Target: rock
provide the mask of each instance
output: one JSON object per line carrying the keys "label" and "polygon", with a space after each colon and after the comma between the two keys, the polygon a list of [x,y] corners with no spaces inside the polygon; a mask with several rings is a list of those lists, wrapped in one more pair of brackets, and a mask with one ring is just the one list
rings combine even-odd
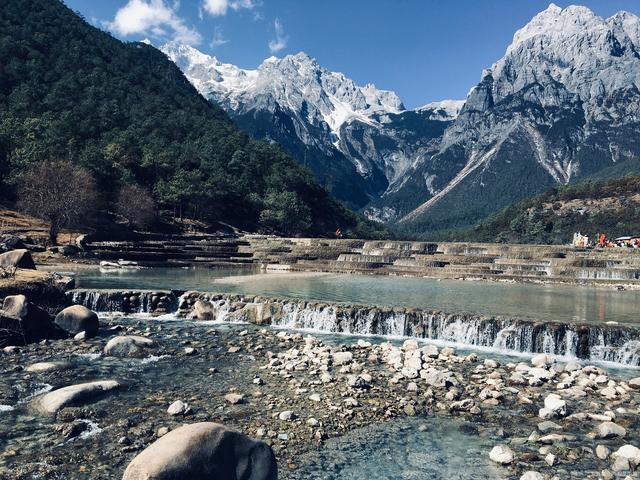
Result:
{"label": "rock", "polygon": [[508,446],[504,445],[496,445],[490,452],[489,457],[492,461],[497,463],[506,465],[512,463],[514,459],[514,453]]}
{"label": "rock", "polygon": [[190,356],[194,355],[197,353],[197,349],[196,349],[193,347],[185,347],[183,351],[184,351],[185,355]]}
{"label": "rock", "polygon": [[229,393],[224,396],[225,401],[233,405],[238,404],[243,402],[244,398],[243,394]]}
{"label": "rock", "polygon": [[44,310],[28,301],[24,295],[10,295],[5,297],[0,314],[0,329],[3,333],[0,344],[15,343],[31,343],[42,339],[62,336],[56,326],[52,323],[50,315]]}
{"label": "rock", "polygon": [[269,446],[262,442],[256,441],[240,433],[232,431],[219,424],[204,422],[183,426],[171,431],[157,440],[134,458],[125,471],[122,480],[173,480],[178,479],[201,480],[220,479],[277,480],[277,467],[274,454]]}
{"label": "rock", "polygon": [[535,471],[526,471],[520,478],[520,480],[544,480],[544,476],[540,473]]}
{"label": "rock", "polygon": [[309,396],[309,400],[313,401],[314,402],[320,402],[321,400],[321,396],[318,394],[313,394]]}
{"label": "rock", "polygon": [[144,357],[148,352],[148,350],[156,347],[156,343],[152,340],[146,337],[138,336],[118,336],[109,340],[104,349],[104,354],[108,356],[123,357]]}
{"label": "rock", "polygon": [[403,344],[402,349],[407,352],[410,351],[414,351],[418,349],[418,343],[416,340],[412,339],[408,339],[403,342]]}
{"label": "rock", "polygon": [[88,338],[87,337],[86,331],[81,331],[74,336],[74,340],[77,341],[83,342],[84,341]]}
{"label": "rock", "polygon": [[353,354],[350,352],[334,352],[332,355],[334,365],[344,365],[352,362],[353,360]]}
{"label": "rock", "polygon": [[75,405],[82,404],[99,397],[108,392],[120,387],[119,382],[112,380],[98,381],[85,383],[64,387],[50,392],[36,398],[33,402],[34,408],[43,413],[51,414],[55,413],[65,407]]}
{"label": "rock", "polygon": [[559,395],[555,394],[550,394],[545,398],[544,403],[544,408],[540,409],[539,414],[540,418],[546,419],[553,417],[559,417],[566,416],[567,412],[567,408],[566,401],[562,399]]}
{"label": "rock", "polygon": [[607,459],[610,453],[610,452],[609,448],[604,445],[597,445],[595,451],[597,457],[602,460]]}
{"label": "rock", "polygon": [[216,314],[214,306],[211,302],[203,300],[197,300],[193,306],[193,310],[190,317],[198,320],[205,321],[216,320]]}
{"label": "rock", "polygon": [[36,270],[35,264],[29,251],[25,249],[17,249],[1,254],[0,255],[0,267],[9,268],[18,268],[23,269]]}
{"label": "rock", "polygon": [[318,420],[312,417],[312,418],[307,419],[306,424],[313,427],[317,426],[319,424]]}
{"label": "rock", "polygon": [[500,365],[498,362],[492,359],[485,359],[484,364],[485,367],[491,369],[495,369],[499,367]]}
{"label": "rock", "polygon": [[64,362],[40,362],[29,365],[24,370],[31,373],[40,373],[53,371],[66,369],[71,367],[71,364]]}
{"label": "rock", "polygon": [[610,455],[615,459],[621,457],[627,459],[631,461],[636,465],[640,465],[640,449],[630,444],[628,444],[621,447],[615,452]]}
{"label": "rock", "polygon": [[181,401],[182,400],[177,400],[170,405],[167,410],[167,413],[172,416],[183,415],[187,413],[189,409],[188,405]]}
{"label": "rock", "polygon": [[537,425],[538,429],[541,433],[547,433],[553,431],[559,431],[563,429],[562,426],[559,425],[551,421],[546,421],[542,422]]}
{"label": "rock", "polygon": [[626,429],[623,427],[613,422],[608,421],[598,425],[597,430],[597,434],[598,438],[605,439],[613,438],[618,437],[622,438],[626,436]]}
{"label": "rock", "polygon": [[287,410],[289,411],[284,411],[279,414],[278,417],[280,420],[285,421],[289,421],[294,419],[295,417],[295,413],[294,415],[293,411]]}
{"label": "rock", "polygon": [[640,377],[636,377],[628,381],[628,386],[633,389],[636,390],[640,390]]}
{"label": "rock", "polygon": [[90,338],[97,335],[99,326],[99,321],[96,313],[81,305],[73,305],[62,310],[55,318],[54,322],[66,332],[74,335],[85,330],[87,338]]}
{"label": "rock", "polygon": [[434,345],[426,345],[420,349],[423,355],[429,358],[436,358],[440,355],[439,354],[438,348]]}
{"label": "rock", "polygon": [[548,453],[545,457],[545,462],[548,466],[552,467],[555,463],[556,457],[554,454],[550,453]]}
{"label": "rock", "polygon": [[169,428],[167,427],[161,427],[157,429],[156,436],[159,438],[169,433]]}
{"label": "rock", "polygon": [[544,354],[539,354],[534,356],[531,360],[531,364],[535,367],[540,368],[544,368],[554,363],[554,358],[550,355],[546,354],[542,353]]}

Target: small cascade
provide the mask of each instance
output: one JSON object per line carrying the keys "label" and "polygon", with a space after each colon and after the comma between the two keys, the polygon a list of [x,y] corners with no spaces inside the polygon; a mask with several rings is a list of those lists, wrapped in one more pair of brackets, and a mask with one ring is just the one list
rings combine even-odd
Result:
{"label": "small cascade", "polygon": [[178,299],[174,293],[170,291],[136,291],[102,290],[77,289],[68,292],[71,302],[75,304],[83,305],[92,310],[99,313],[109,312],[163,314],[176,312],[178,304]]}
{"label": "small cascade", "polygon": [[154,314],[171,313],[187,319],[232,322],[246,322],[329,333],[371,336],[410,337],[448,342],[463,346],[487,348],[501,352],[528,353],[544,353],[593,361],[601,361],[640,367],[640,328],[635,326],[546,322],[512,318],[450,313],[412,309],[333,304],[281,298],[188,292],[179,297],[172,291],[148,291],[74,290],[69,293],[73,302],[84,305],[97,312],[150,313]]}

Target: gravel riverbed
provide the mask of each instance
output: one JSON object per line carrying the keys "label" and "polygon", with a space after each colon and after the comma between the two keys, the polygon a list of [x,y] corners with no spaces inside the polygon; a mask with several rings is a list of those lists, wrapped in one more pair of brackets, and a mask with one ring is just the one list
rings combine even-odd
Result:
{"label": "gravel riverbed", "polygon": [[[640,461],[638,426],[639,380],[622,379],[595,366],[555,363],[551,357],[540,355],[526,361],[502,362],[410,340],[400,343],[357,341],[346,343],[285,330],[194,321],[110,316],[101,319],[100,335],[90,340],[55,340],[2,351],[0,361],[0,479],[118,479],[132,458],[156,439],[182,424],[213,420],[271,444],[278,460],[279,478],[522,478],[638,478],[635,468]],[[37,408],[42,394],[59,388],[97,380],[115,380],[119,387],[46,414]],[[113,337],[134,335],[151,339],[152,344],[124,354],[106,346]],[[367,453],[403,465],[401,469],[370,468],[365,476],[355,476],[359,465],[375,465],[377,460],[367,461]],[[455,445],[468,443],[469,448],[456,450]]]}

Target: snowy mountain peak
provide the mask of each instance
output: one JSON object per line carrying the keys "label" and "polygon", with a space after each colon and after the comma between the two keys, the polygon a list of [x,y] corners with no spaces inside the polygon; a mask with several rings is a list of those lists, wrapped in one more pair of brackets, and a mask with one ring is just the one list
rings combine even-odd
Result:
{"label": "snowy mountain peak", "polygon": [[443,101],[431,102],[417,109],[417,111],[431,111],[432,113],[431,118],[444,121],[453,120],[458,116],[465,103],[465,100],[441,100]]}
{"label": "snowy mountain peak", "polygon": [[263,101],[269,99],[284,108],[304,113],[310,123],[324,122],[338,138],[343,124],[353,120],[358,120],[368,123],[373,122],[371,115],[379,113],[399,113],[405,110],[402,102],[394,92],[378,89],[372,84],[361,87],[343,74],[330,71],[320,66],[317,61],[304,52],[279,58],[273,56],[266,59],[254,70],[245,70],[230,64],[226,64],[190,46],[173,42],[160,47],[162,51],[177,64],[201,94],[235,110],[249,109],[256,100]]}

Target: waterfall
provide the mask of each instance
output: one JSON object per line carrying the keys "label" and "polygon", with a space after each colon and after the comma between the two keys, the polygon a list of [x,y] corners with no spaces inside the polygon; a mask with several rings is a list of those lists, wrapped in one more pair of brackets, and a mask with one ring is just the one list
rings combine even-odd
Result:
{"label": "waterfall", "polygon": [[222,294],[211,295],[198,292],[189,292],[179,297],[173,292],[163,291],[72,290],[69,294],[73,302],[84,305],[97,312],[150,313],[154,314],[173,313],[186,318],[193,318],[193,308],[198,299],[209,303],[215,321],[236,322],[240,321],[328,333],[394,337],[408,337],[449,342],[463,346],[487,348],[507,353],[545,353],[590,361],[600,361],[640,367],[640,328],[635,326],[582,323],[541,322],[531,320],[397,308],[387,308],[358,305],[331,304],[272,297],[245,297],[240,295]]}

